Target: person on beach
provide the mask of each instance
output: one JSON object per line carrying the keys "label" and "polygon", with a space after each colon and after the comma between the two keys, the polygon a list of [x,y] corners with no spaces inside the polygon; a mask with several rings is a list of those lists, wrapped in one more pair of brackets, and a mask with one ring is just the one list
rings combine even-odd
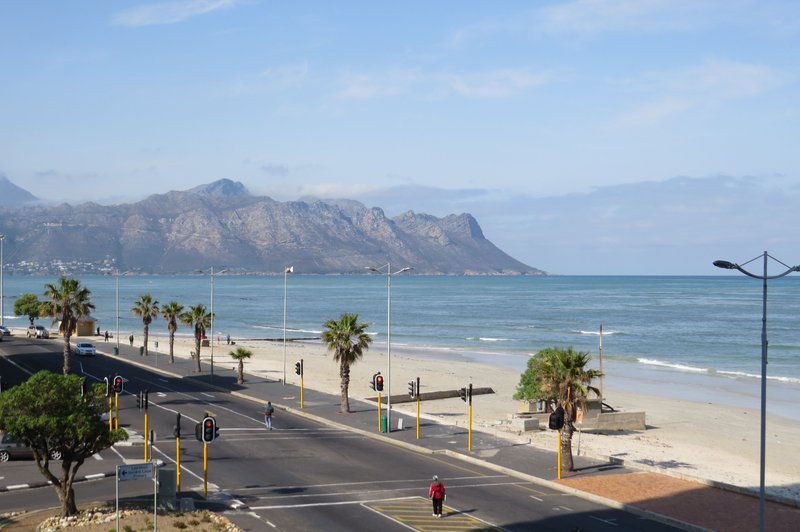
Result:
{"label": "person on beach", "polygon": [[264,408],[265,424],[267,429],[271,431],[272,429],[272,418],[274,411],[274,407],[272,406],[270,401],[268,401]]}
{"label": "person on beach", "polygon": [[134,340],[134,335],[132,334],[130,334],[129,339],[130,346],[133,346]]}
{"label": "person on beach", "polygon": [[232,344],[231,343],[230,338],[230,334],[227,334],[226,338],[227,344],[228,345]]}
{"label": "person on beach", "polygon": [[432,501],[433,507],[433,517],[442,518],[442,512],[443,502],[446,497],[444,484],[439,479],[437,475],[433,475],[433,481],[430,486],[429,491],[429,497]]}
{"label": "person on beach", "polygon": [[104,334],[104,338],[105,342],[108,342],[109,338],[109,332],[106,330]]}

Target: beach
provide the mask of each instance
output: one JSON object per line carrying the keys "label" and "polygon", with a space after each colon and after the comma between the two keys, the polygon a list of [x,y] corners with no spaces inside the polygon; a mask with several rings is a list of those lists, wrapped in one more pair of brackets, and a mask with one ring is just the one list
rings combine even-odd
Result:
{"label": "beach", "polygon": [[[646,411],[648,430],[605,434],[581,433],[580,452],[597,457],[619,457],[629,464],[654,467],[666,473],[753,488],[758,486],[759,464],[759,414],[757,402],[750,408],[720,404],[714,401],[689,400],[631,391],[620,386],[625,379],[608,379],[604,392],[605,402],[624,411]],[[452,355],[420,356],[418,352],[407,352],[401,347],[392,349],[392,394],[406,394],[408,381],[420,376],[422,392],[458,389],[471,381],[476,386],[493,388],[494,394],[474,396],[474,422],[476,427],[501,437],[525,441],[540,448],[555,449],[555,433],[547,430],[528,432],[521,436],[509,431],[508,416],[517,411],[517,402],[512,397],[519,379],[519,371],[509,368],[478,363]],[[800,459],[800,421],[776,415],[768,415],[766,484],[770,493],[800,500]],[[293,364],[303,358],[306,387],[333,394],[339,394],[338,367],[319,341],[289,341],[286,348],[286,374],[288,383],[300,383]],[[253,357],[245,363],[245,371],[253,375],[277,380],[283,378],[283,342],[277,341],[235,340],[236,346],[226,345],[224,338],[215,345],[215,366],[218,372],[234,371],[235,363],[227,354],[238,346],[253,351]],[[368,385],[372,375],[379,370],[386,376],[386,346],[375,345],[351,369],[350,398],[364,399],[375,395]],[[466,406],[459,398],[422,402],[423,415],[443,423],[466,425]],[[151,335],[151,356],[156,356],[153,342],[158,341],[159,367],[167,368],[168,341],[166,335]],[[194,348],[193,339],[184,336],[176,338],[175,356],[187,357]],[[414,415],[414,405],[406,403],[394,406],[395,410]],[[275,403],[290,402],[296,397],[275,397]],[[210,347],[202,347],[203,360],[209,360]],[[577,452],[577,432],[572,447]],[[105,342],[92,338],[101,348]],[[140,333],[134,345],[141,345]]]}

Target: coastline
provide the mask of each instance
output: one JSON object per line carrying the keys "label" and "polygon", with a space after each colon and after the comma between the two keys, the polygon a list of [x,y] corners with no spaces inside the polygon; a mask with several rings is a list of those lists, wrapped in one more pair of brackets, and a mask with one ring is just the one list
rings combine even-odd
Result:
{"label": "coastline", "polygon": [[[663,368],[648,381],[635,373],[623,375],[630,364],[613,363],[605,367],[611,375],[605,381],[605,401],[623,411],[646,411],[648,429],[644,431],[608,434],[581,433],[581,452],[622,458],[628,463],[637,463],[669,472],[751,488],[758,485],[759,411],[747,393],[731,394],[728,388],[737,386],[735,378],[707,376],[703,378],[732,381],[724,386],[697,389],[697,384],[675,385],[684,376]],[[517,411],[517,403],[512,397],[519,378],[519,370],[501,365],[489,365],[454,352],[434,353],[424,356],[393,345],[392,362],[393,394],[405,393],[407,381],[420,376],[423,391],[456,389],[472,381],[475,385],[492,387],[496,393],[477,397],[474,406],[475,425],[500,437],[519,438],[508,431],[507,416]],[[768,417],[767,470],[768,491],[800,501],[800,460],[800,420],[770,413]],[[319,341],[293,341],[287,343],[286,369],[288,382],[295,383],[294,362],[303,357],[306,387],[334,394],[339,394],[338,369]],[[236,346],[227,346],[224,340],[215,344],[215,366],[221,371],[234,371],[235,363],[227,354],[240,345],[253,351],[253,358],[245,362],[245,371],[253,375],[277,380],[283,377],[283,343],[279,341],[236,340]],[[368,384],[373,372],[380,371],[386,374],[386,350],[374,345],[351,369],[350,397],[363,399],[374,395]],[[465,425],[466,417],[464,402],[457,398],[422,403],[422,414],[443,423]],[[555,436],[548,430],[525,433],[531,444],[546,449],[555,449]],[[151,337],[151,356],[156,356],[153,342],[158,341],[159,366],[167,368],[168,337],[157,333]],[[175,356],[188,357],[194,345],[191,338],[176,335]],[[413,415],[412,406],[402,404],[393,408]],[[211,348],[203,347],[201,356],[208,361]],[[724,404],[720,400],[739,400],[742,404]],[[105,344],[101,338],[89,337],[99,345]],[[141,345],[141,335],[137,335],[135,345]],[[664,388],[676,392],[664,394]]]}

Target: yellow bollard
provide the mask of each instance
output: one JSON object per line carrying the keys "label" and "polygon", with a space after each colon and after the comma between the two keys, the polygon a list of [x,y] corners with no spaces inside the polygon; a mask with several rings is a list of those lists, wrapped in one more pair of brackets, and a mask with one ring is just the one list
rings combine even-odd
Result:
{"label": "yellow bollard", "polygon": [[109,432],[113,431],[113,406],[112,399],[113,398],[109,397]]}
{"label": "yellow bollard", "polygon": [[119,429],[119,424],[118,420],[119,412],[119,394],[115,393],[115,419],[114,423],[115,425],[115,429]]}
{"label": "yellow bollard", "polygon": [[468,437],[468,450],[471,451],[472,449],[472,402],[470,397],[469,408],[469,414]]}
{"label": "yellow bollard", "polygon": [[381,411],[382,413],[381,406],[381,395],[382,394],[378,393],[377,398],[377,426],[378,432],[381,432]]}
{"label": "yellow bollard", "polygon": [[558,459],[557,472],[558,480],[561,480],[562,476],[562,471],[561,458],[562,454],[561,443],[561,433],[559,429],[558,438],[558,442],[557,461]]}
{"label": "yellow bollard", "polygon": [[208,443],[204,442],[203,453],[203,480],[204,484],[203,485],[203,489],[204,497],[207,497],[207,460],[208,456],[207,449],[207,444]]}
{"label": "yellow bollard", "polygon": [[304,408],[304,376],[301,370],[300,401],[300,409]]}
{"label": "yellow bollard", "polygon": [[144,461],[148,461],[148,441],[149,437],[148,414],[145,409],[144,420]]}
{"label": "yellow bollard", "polygon": [[420,401],[419,392],[417,392],[417,409],[416,430],[416,439],[420,439]]}
{"label": "yellow bollard", "polygon": [[180,454],[180,437],[176,437],[176,493],[180,493],[181,477]]}

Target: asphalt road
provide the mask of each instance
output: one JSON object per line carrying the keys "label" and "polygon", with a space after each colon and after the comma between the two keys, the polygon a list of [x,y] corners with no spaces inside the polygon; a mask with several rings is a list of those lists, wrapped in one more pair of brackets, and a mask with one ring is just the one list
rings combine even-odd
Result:
{"label": "asphalt road", "polygon": [[[73,371],[99,381],[103,376],[118,373],[126,379],[126,392],[120,400],[120,423],[138,439],[143,434],[143,415],[136,407],[135,393],[146,388],[150,393],[149,424],[157,435],[153,454],[170,465],[175,459],[175,442],[172,433],[177,411],[182,414],[182,491],[202,494],[202,444],[194,439],[194,425],[208,412],[215,414],[221,429],[219,439],[209,445],[209,498],[229,508],[229,516],[245,528],[291,530],[454,530],[502,528],[508,530],[666,530],[671,528],[656,522],[443,456],[420,454],[280,411],[276,412],[273,431],[266,431],[258,404],[191,383],[154,373],[106,356],[74,358]],[[27,377],[24,371],[61,371],[60,341],[32,341],[16,337],[0,344],[0,371],[5,381],[14,384]],[[51,487],[0,494],[0,509],[50,507],[57,501]],[[430,516],[427,490],[432,474],[438,474],[447,487],[447,515],[439,521]],[[113,478],[76,484],[77,499],[84,502],[113,498]],[[153,489],[144,482],[122,483],[124,496],[146,496]],[[115,453],[129,460],[142,459],[142,446],[118,447]],[[39,480],[39,474],[31,464],[31,480]]]}

